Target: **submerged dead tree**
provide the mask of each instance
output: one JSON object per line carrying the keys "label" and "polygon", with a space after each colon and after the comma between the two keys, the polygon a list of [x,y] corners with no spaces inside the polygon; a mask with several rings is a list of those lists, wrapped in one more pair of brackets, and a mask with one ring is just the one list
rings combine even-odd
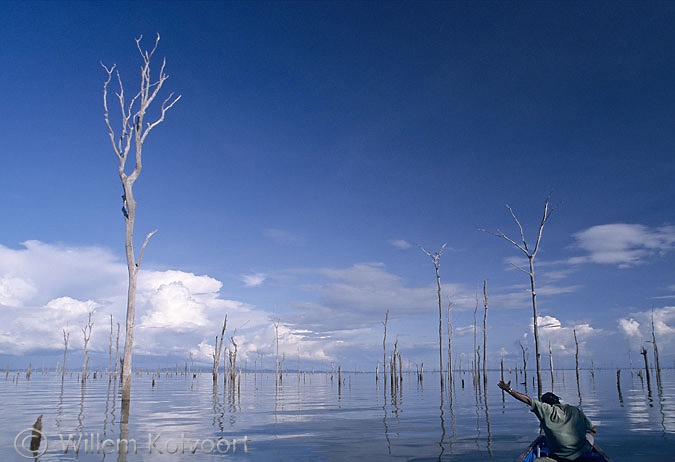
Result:
{"label": "submerged dead tree", "polygon": [[64,328],[63,330],[64,348],[64,352],[62,368],[61,372],[62,374],[62,382],[64,378],[66,371],[66,363],[67,355],[69,340],[70,333],[68,330]]}
{"label": "submerged dead tree", "polygon": [[[448,296],[447,315],[447,320],[446,318],[448,339],[447,346],[447,361],[448,383],[449,387],[452,389],[453,385],[453,381],[452,346],[453,331],[452,327],[451,316],[452,305],[453,305],[452,301]],[[460,365],[461,367],[461,360]]]}
{"label": "submerged dead tree", "polygon": [[648,353],[647,349],[643,346],[641,346],[641,353],[644,359],[645,368],[645,372],[647,381],[648,390],[651,396],[651,386],[650,375],[649,364],[647,354]]}
{"label": "submerged dead tree", "polygon": [[533,249],[530,249],[525,238],[523,228],[510,205],[506,205],[519,230],[521,243],[518,243],[500,231],[492,232],[480,228],[480,230],[488,233],[505,240],[513,245],[525,254],[528,260],[529,269],[525,269],[519,266],[513,265],[518,269],[528,275],[530,280],[530,288],[533,311],[533,331],[535,346],[535,353],[537,377],[537,393],[539,398],[541,398],[542,392],[541,357],[539,345],[538,322],[538,316],[536,300],[534,261],[539,250],[544,227],[547,221],[554,209],[550,204],[550,194],[545,201],[543,215],[539,225],[536,241]]}
{"label": "submerged dead tree", "polygon": [[652,310],[651,316],[651,320],[652,340],[656,372],[657,387],[660,392],[662,386],[661,383],[661,372],[659,356],[657,343],[655,334],[654,317]]}
{"label": "submerged dead tree", "polygon": [[230,383],[233,385],[237,377],[237,365],[238,345],[235,340],[236,332],[235,328],[233,334],[230,338],[230,341],[232,345],[232,348],[229,353],[229,363]]}
{"label": "submerged dead tree", "polygon": [[279,334],[278,330],[280,322],[278,318],[273,320],[273,324],[275,329],[276,347],[275,352],[275,384],[278,385],[281,381],[282,377],[280,372],[279,353]]}
{"label": "submerged dead tree", "polygon": [[519,341],[520,349],[521,347],[523,365],[524,381],[525,386],[527,391],[527,348],[523,346],[522,342]]}
{"label": "submerged dead tree", "polygon": [[421,250],[432,259],[435,270],[437,286],[438,309],[439,319],[439,326],[438,330],[439,336],[439,363],[440,385],[441,393],[444,389],[443,357],[443,344],[442,321],[442,300],[441,281],[439,269],[440,267],[440,258],[447,245],[444,243],[439,251],[432,253],[420,246]]}
{"label": "submerged dead tree", "polygon": [[217,382],[218,378],[218,368],[223,348],[224,334],[226,330],[227,322],[227,315],[225,315],[223,325],[221,331],[220,338],[216,334],[215,341],[215,346],[213,354],[213,369],[212,373],[213,377],[213,383]]}
{"label": "submerged dead tree", "polygon": [[553,353],[552,348],[550,340],[548,344],[549,358],[549,364],[551,383],[551,387],[553,390],[554,384],[554,370],[553,357]]}
{"label": "submerged dead tree", "polygon": [[114,334],[113,325],[113,317],[111,313],[110,318],[110,323],[109,346],[109,353],[108,376],[112,378],[113,360],[114,362],[113,355],[113,347],[112,349],[113,341],[113,332]]}
{"label": "submerged dead tree", "polygon": [[83,343],[84,347],[83,356],[84,356],[81,382],[83,384],[87,381],[89,359],[88,354],[88,347],[91,336],[93,325],[92,317],[93,311],[88,312],[88,321],[84,328],[82,328],[83,336]]}
{"label": "submerged dead tree", "polygon": [[[143,146],[149,133],[158,125],[163,122],[167,111],[181,98],[170,93],[162,102],[158,112],[149,123],[146,119],[147,113],[169,76],[164,72],[166,61],[163,59],[157,80],[152,81],[150,64],[160,39],[158,34],[153,48],[149,51],[141,49],[142,36],[136,39],[136,46],[142,59],[140,89],[127,101],[121,77],[115,65],[108,67],[101,63],[108,76],[103,87],[103,97],[104,119],[113,150],[118,160],[118,171],[123,190],[121,207],[125,222],[125,243],[128,274],[128,286],[124,359],[121,376],[123,401],[130,399],[132,362],[134,335],[137,277],[145,248],[149,240],[156,230],[147,234],[140,250],[138,258],[134,249],[134,229],[137,203],[134,196],[133,187],[141,173]],[[114,75],[117,81],[118,88],[115,94],[120,113],[119,130],[114,129],[109,110],[109,88]],[[127,160],[133,156],[131,173],[127,173]],[[134,155],[130,155],[133,147]]]}
{"label": "submerged dead tree", "polygon": [[389,314],[389,310],[387,310],[385,316],[385,320],[382,322],[384,330],[383,337],[383,364],[382,362],[383,368],[383,383],[386,388],[386,349],[387,327]]}
{"label": "submerged dead tree", "polygon": [[488,305],[487,284],[487,280],[483,280],[483,303],[484,307],[483,326],[483,375],[484,387],[487,387],[487,325]]}
{"label": "submerged dead tree", "polygon": [[477,312],[479,304],[478,297],[478,293],[476,290],[476,298],[474,311],[473,316],[473,373],[475,378],[479,373],[479,366],[480,361],[479,354],[479,348],[477,344]]}

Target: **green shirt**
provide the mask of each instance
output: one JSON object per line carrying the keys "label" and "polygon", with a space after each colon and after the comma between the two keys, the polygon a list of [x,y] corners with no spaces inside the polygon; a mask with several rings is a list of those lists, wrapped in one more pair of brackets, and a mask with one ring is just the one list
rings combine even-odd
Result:
{"label": "green shirt", "polygon": [[552,405],[532,399],[531,410],[538,418],[546,436],[548,445],[553,455],[567,459],[573,460],[579,457],[585,452],[591,450],[591,445],[586,439],[586,435],[593,427],[592,423],[578,407],[558,404]]}

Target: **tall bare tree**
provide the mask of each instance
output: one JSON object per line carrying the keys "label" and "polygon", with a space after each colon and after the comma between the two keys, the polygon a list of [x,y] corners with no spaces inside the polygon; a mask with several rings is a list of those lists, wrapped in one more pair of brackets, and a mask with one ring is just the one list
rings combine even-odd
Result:
{"label": "tall bare tree", "polygon": [[[156,230],[147,234],[137,259],[134,247],[134,229],[137,205],[133,191],[133,186],[141,174],[143,146],[149,133],[158,125],[164,121],[166,113],[182,96],[171,94],[163,100],[157,115],[147,122],[146,117],[148,110],[158,95],[168,77],[164,72],[166,61],[163,59],[157,80],[152,79],[150,66],[151,60],[157,48],[160,37],[158,33],[152,50],[142,50],[141,43],[142,36],[136,39],[136,45],[142,60],[140,90],[127,102],[121,77],[115,65],[108,67],[101,63],[107,74],[107,78],[103,86],[103,96],[104,118],[113,150],[118,160],[118,170],[123,189],[122,202],[122,211],[125,221],[125,243],[128,272],[128,285],[124,359],[121,376],[123,401],[130,399],[133,344],[134,340],[135,308],[137,280],[138,272],[146,245]],[[115,94],[120,110],[119,131],[114,129],[111,121],[109,109],[109,87],[114,75],[118,84],[118,89]],[[135,155],[131,165],[127,168],[127,161],[133,147]],[[126,173],[129,167],[132,173]]]}
{"label": "tall bare tree", "polygon": [[443,345],[442,322],[442,296],[440,272],[439,270],[440,266],[440,258],[447,245],[444,243],[439,251],[432,253],[426,250],[421,246],[419,246],[422,251],[431,258],[435,269],[437,288],[438,307],[439,319],[439,363],[440,385],[441,392],[444,390],[443,356]]}
{"label": "tall bare tree", "polygon": [[535,344],[535,353],[537,377],[537,391],[539,399],[542,393],[541,358],[539,345],[538,322],[538,315],[536,299],[534,261],[539,250],[544,227],[547,221],[554,209],[550,204],[550,194],[545,201],[543,215],[539,225],[538,232],[534,247],[531,251],[525,238],[523,228],[510,205],[505,205],[519,228],[521,244],[517,242],[500,231],[492,232],[480,228],[480,230],[504,239],[524,253],[528,260],[529,269],[514,265],[518,269],[528,275],[530,280],[530,288],[533,312],[533,332]]}

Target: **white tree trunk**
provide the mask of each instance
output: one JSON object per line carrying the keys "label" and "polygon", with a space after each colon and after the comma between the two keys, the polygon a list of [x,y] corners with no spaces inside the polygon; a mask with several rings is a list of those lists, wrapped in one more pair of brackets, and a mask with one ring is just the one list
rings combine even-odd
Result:
{"label": "white tree trunk", "polygon": [[[144,51],[140,44],[142,36],[135,40],[142,60],[140,89],[127,104],[121,78],[114,65],[109,68],[102,64],[109,78],[104,82],[103,93],[104,117],[112,147],[119,162],[118,170],[123,189],[122,210],[125,220],[125,245],[128,274],[127,308],[124,353],[121,378],[122,382],[122,402],[130,400],[132,363],[134,339],[135,310],[138,270],[142,260],[144,250],[150,238],[157,230],[147,234],[137,260],[134,249],[134,229],[137,204],[133,192],[133,187],[142,170],[142,156],[143,144],[150,131],[164,120],[166,112],[180,99],[180,95],[175,97],[172,92],[162,103],[159,113],[155,120],[144,124],[144,120],[149,107],[157,96],[168,76],[164,73],[165,61],[163,61],[156,81],[151,81],[150,65],[151,59],[158,46],[159,36],[158,34],[154,46],[151,51]],[[114,73],[120,89],[115,93],[121,112],[121,129],[118,133],[113,129],[108,108],[108,88]],[[133,145],[135,154],[133,169],[130,174],[126,174],[126,163]]]}

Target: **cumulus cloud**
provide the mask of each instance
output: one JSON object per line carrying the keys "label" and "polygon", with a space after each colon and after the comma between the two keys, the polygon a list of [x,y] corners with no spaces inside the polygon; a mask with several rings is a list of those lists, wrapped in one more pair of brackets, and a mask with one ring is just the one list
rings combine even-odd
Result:
{"label": "cumulus cloud", "polygon": [[620,327],[626,336],[630,337],[640,337],[640,323],[631,317],[630,319],[621,319],[618,321]]}
{"label": "cumulus cloud", "polygon": [[148,309],[141,319],[140,328],[166,328],[180,331],[203,327],[209,324],[204,312],[204,305],[196,300],[187,286],[181,281],[177,281],[167,284],[163,284],[149,294],[149,305]]}
{"label": "cumulus cloud", "polygon": [[[90,346],[92,351],[107,351],[110,329],[110,316],[121,325],[123,343],[126,306],[126,264],[109,250],[97,247],[79,247],[48,244],[36,241],[26,241],[18,250],[0,246],[0,327],[0,354],[26,354],[32,351],[63,350],[63,330],[70,332],[70,348],[77,349],[82,342],[80,331],[87,321],[88,313],[93,311],[94,328]],[[177,270],[153,271],[140,269],[138,281],[136,307],[136,339],[137,351],[148,354],[164,355],[170,353],[185,355],[202,341],[213,326],[214,333],[227,312],[231,326],[258,327],[269,322],[266,313],[242,302],[224,299],[220,296],[221,282],[207,275],[198,275]]]}
{"label": "cumulus cloud", "polygon": [[648,257],[656,255],[663,255],[675,249],[675,226],[666,226],[651,228],[643,225],[618,223],[614,224],[598,225],[574,234],[575,246],[585,251],[588,255],[572,258],[570,263],[586,263],[586,262],[617,265],[621,268],[625,268],[644,263]]}
{"label": "cumulus cloud", "polygon": [[652,320],[655,332],[658,341],[672,342],[675,338],[675,306],[666,306],[651,310],[631,313],[630,318],[623,318],[618,321],[620,327],[626,336],[641,339],[650,339],[652,335]]}
{"label": "cumulus cloud", "polygon": [[34,296],[37,291],[36,287],[31,281],[23,279],[19,277],[10,275],[0,278],[0,305],[9,306],[23,306],[24,301]]}
{"label": "cumulus cloud", "polygon": [[538,325],[540,329],[547,330],[557,330],[562,328],[562,323],[557,318],[550,316],[539,316],[538,319]]}
{"label": "cumulus cloud", "polygon": [[561,352],[571,354],[577,349],[574,340],[575,333],[576,331],[577,341],[582,349],[587,341],[601,334],[601,330],[593,327],[587,322],[574,322],[567,325],[557,318],[553,316],[539,316],[538,321],[539,333],[541,345],[546,345],[550,342],[552,349]]}

